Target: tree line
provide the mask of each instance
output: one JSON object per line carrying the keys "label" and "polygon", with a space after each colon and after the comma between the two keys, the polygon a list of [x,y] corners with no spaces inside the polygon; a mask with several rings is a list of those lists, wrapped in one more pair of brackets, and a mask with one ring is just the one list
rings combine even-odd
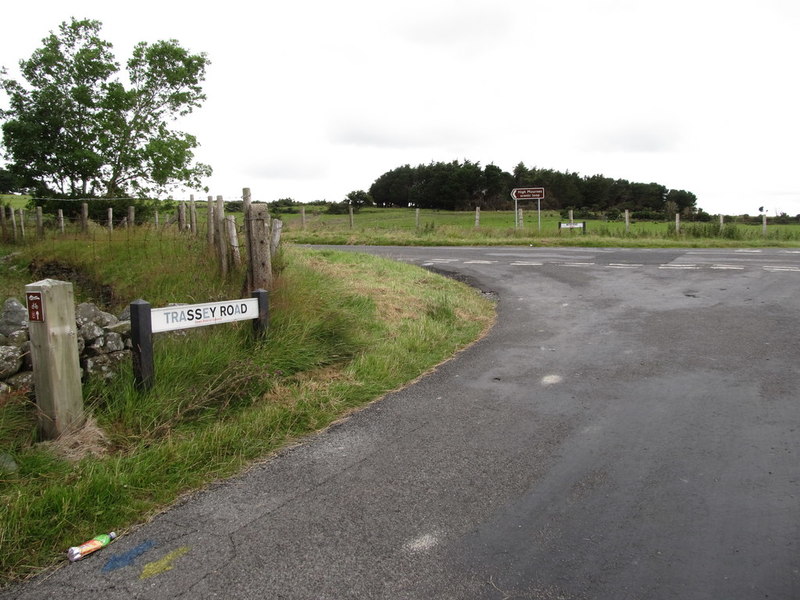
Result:
{"label": "tree line", "polygon": [[679,212],[688,217],[704,214],[698,208],[696,194],[683,190],[674,190],[657,183],[641,183],[605,177],[601,175],[582,176],[574,172],[561,172],[550,169],[528,168],[520,161],[510,174],[493,164],[483,167],[477,162],[455,160],[451,162],[435,162],[414,167],[407,164],[388,171],[377,178],[369,189],[369,196],[378,207],[411,207],[447,210],[467,210],[478,208],[492,210],[506,210],[514,208],[510,193],[513,188],[526,187],[545,187],[545,197],[540,204],[543,210],[562,210],[573,209],[587,215],[629,210],[639,218],[662,218]]}

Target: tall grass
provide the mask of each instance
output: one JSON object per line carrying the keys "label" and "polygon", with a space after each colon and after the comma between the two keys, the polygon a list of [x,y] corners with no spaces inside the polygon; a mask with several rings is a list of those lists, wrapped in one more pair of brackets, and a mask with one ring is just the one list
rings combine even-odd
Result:
{"label": "tall grass", "polygon": [[[109,381],[94,378],[84,384],[84,397],[92,423],[76,436],[56,443],[36,443],[35,412],[31,401],[20,395],[3,399],[0,408],[0,451],[13,458],[19,470],[0,474],[0,576],[5,583],[23,578],[64,558],[64,549],[102,531],[127,529],[175,500],[181,494],[237,472],[242,466],[340,418],[343,414],[418,376],[479,336],[492,323],[492,305],[470,288],[408,265],[352,253],[318,252],[287,247],[285,266],[271,295],[271,327],[265,339],[253,339],[248,322],[195,329],[183,334],[158,334],[155,343],[156,386],[144,395],[134,389],[130,364],[122,364],[118,375]],[[152,260],[153,249],[142,250],[133,240],[96,253],[106,264],[90,264],[95,252],[87,242],[80,248],[59,248],[47,244],[27,251],[38,260],[61,260],[88,270],[92,277],[115,286],[115,296],[143,296],[161,302],[175,298],[181,286],[169,283],[170,276],[187,286],[197,284],[212,298],[229,294],[241,281],[214,277],[202,250],[184,242],[173,247],[169,262]],[[183,273],[191,263],[204,277]],[[150,259],[135,259],[136,252],[149,252]]]}

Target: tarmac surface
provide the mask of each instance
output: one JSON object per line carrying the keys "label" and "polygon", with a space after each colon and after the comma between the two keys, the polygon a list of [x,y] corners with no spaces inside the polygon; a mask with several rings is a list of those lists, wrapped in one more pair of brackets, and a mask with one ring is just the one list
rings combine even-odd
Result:
{"label": "tarmac surface", "polygon": [[369,599],[713,599],[800,598],[800,373],[797,368],[800,345],[800,250],[658,250],[561,248],[358,248],[346,249],[380,254],[462,278],[498,298],[498,321],[488,336],[416,383],[373,404],[349,418],[237,476],[194,495],[90,557],[0,592],[0,599],[68,599],[82,597],[161,599]]}

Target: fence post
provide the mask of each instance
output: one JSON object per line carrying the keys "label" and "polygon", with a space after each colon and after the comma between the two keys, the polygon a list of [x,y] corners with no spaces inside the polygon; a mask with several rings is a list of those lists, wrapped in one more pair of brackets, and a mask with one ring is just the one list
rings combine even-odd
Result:
{"label": "fence post", "polygon": [[625,209],[625,231],[627,235],[630,231],[630,213],[629,209]]}
{"label": "fence post", "polygon": [[190,216],[189,220],[190,224],[190,229],[192,236],[197,236],[197,215],[195,199],[193,193],[190,197]]}
{"label": "fence post", "polygon": [[724,228],[724,217],[721,213],[719,216],[719,222],[720,230],[721,232]]}
{"label": "fence post", "polygon": [[13,236],[14,242],[17,242],[18,236],[15,212],[13,208],[9,205],[9,210],[11,217],[11,227],[13,232]]}
{"label": "fence post", "polygon": [[39,240],[43,239],[44,235],[43,217],[42,208],[41,206],[36,206],[36,223],[37,237]]}
{"label": "fence post", "polygon": [[251,209],[252,201],[250,188],[245,187],[242,191],[243,209],[244,229],[245,247],[248,254],[248,259],[245,284],[246,290],[253,290],[252,280],[253,282],[253,266],[250,260],[250,250],[252,233],[251,230]]}
{"label": "fence post", "polygon": [[258,317],[255,319],[253,324],[256,337],[263,337],[266,333],[269,326],[269,291],[262,289],[255,289],[250,296],[258,299]]}
{"label": "fence post", "polygon": [[134,227],[135,223],[135,207],[132,205],[128,207],[128,214],[126,226],[130,228]]}
{"label": "fence post", "polygon": [[252,286],[256,289],[263,289],[268,290],[272,289],[272,276],[270,234],[270,218],[267,207],[263,205],[251,205],[251,222],[250,226],[251,236],[248,246],[249,259],[253,270]]}
{"label": "fence post", "polygon": [[207,244],[211,247],[214,243],[214,239],[215,235],[214,228],[214,209],[213,200],[212,196],[207,196]]}
{"label": "fence post", "polygon": [[306,227],[306,216],[305,207],[301,207],[301,230],[305,231]]}
{"label": "fence post", "polygon": [[475,228],[479,228],[480,226],[480,207],[476,207],[475,212]]}
{"label": "fence post", "polygon": [[354,224],[353,207],[352,205],[348,205],[349,213],[349,226],[351,230],[354,228]]}
{"label": "fence post", "polygon": [[152,388],[154,383],[154,365],[152,331],[151,304],[141,299],[138,299],[130,303],[132,355],[134,376],[134,384],[137,390],[146,391]]}
{"label": "fence post", "polygon": [[680,234],[680,229],[681,225],[680,220],[680,213],[676,213],[675,216],[675,224],[676,234]]}
{"label": "fence post", "polygon": [[63,235],[65,231],[65,226],[64,221],[63,210],[58,208],[57,213],[57,225],[60,233]]}
{"label": "fence post", "polygon": [[110,234],[113,230],[113,208],[109,207],[108,210],[108,228]]}
{"label": "fence post", "polygon": [[242,263],[236,226],[235,218],[232,214],[226,217],[227,235],[231,250],[231,255],[233,266],[240,267]]}
{"label": "fence post", "polygon": [[83,403],[73,288],[72,283],[46,279],[26,286],[26,291],[35,395],[39,413],[38,426],[44,439],[54,439],[62,434],[76,429],[83,425],[84,420]]}
{"label": "fence post", "polygon": [[275,218],[271,218],[270,235],[270,247],[271,257],[277,253],[280,242],[283,224],[282,220]]}
{"label": "fence post", "polygon": [[[762,216],[762,233],[765,238],[767,235],[767,216],[765,212]],[[24,236],[24,229],[23,231],[23,238]]]}
{"label": "fence post", "polygon": [[5,205],[0,202],[0,228],[1,234],[3,239],[5,239],[7,231],[7,225]]}
{"label": "fence post", "polygon": [[21,238],[24,243],[26,236],[24,219],[25,217],[24,209],[20,208],[18,210],[19,214],[20,228]]}
{"label": "fence post", "polygon": [[81,229],[84,234],[88,233],[88,203],[83,202],[81,208]]}
{"label": "fence post", "polygon": [[180,200],[178,207],[178,231],[181,232],[185,231],[186,227],[186,207],[184,202]]}
{"label": "fence post", "polygon": [[415,212],[415,226],[416,230],[419,230],[420,224],[420,209],[416,207]]}
{"label": "fence post", "polygon": [[216,199],[215,216],[215,240],[217,244],[217,251],[220,264],[221,273],[223,277],[227,275],[228,271],[228,250],[226,236],[224,206],[223,196],[218,195]]}

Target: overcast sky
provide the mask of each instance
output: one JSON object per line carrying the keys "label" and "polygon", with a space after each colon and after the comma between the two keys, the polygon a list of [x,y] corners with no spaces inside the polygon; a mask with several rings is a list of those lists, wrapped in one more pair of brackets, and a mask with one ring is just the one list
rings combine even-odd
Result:
{"label": "overcast sky", "polygon": [[249,186],[255,200],[342,200],[349,191],[366,189],[383,173],[398,166],[467,159],[511,171],[516,164],[659,184],[696,193],[699,206],[711,213],[756,214],[762,205],[769,213],[800,214],[800,71],[800,1],[791,0],[324,0],[191,2],[142,0],[135,2],[41,0],[11,3],[3,9],[0,64],[13,69],[41,45],[41,39],[71,17],[99,19],[120,63],[127,61],[135,42],[174,38],[194,52],[206,52],[212,62],[204,88],[209,99],[180,127],[199,139],[198,159],[213,166],[208,193],[235,200]]}

